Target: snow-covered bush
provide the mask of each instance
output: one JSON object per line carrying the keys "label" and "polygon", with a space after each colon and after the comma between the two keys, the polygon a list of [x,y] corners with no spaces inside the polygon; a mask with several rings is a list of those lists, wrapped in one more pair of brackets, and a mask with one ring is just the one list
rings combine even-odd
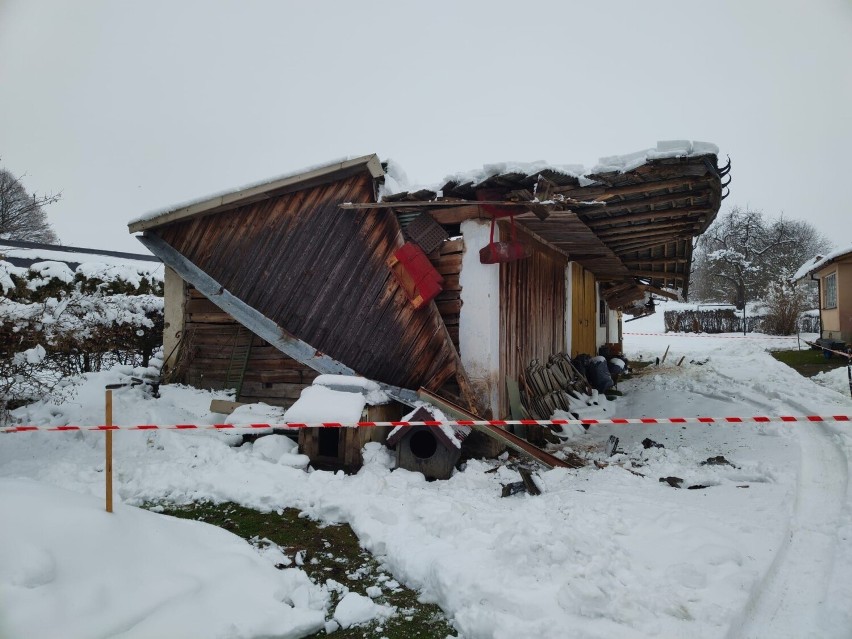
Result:
{"label": "snow-covered bush", "polygon": [[808,291],[803,287],[798,287],[785,276],[769,284],[768,293],[764,301],[767,312],[763,319],[762,328],[763,332],[773,335],[790,335],[796,333],[802,313],[807,309]]}
{"label": "snow-covered bush", "polygon": [[112,268],[108,264],[95,269],[91,264],[82,264],[73,272],[62,262],[41,262],[24,269],[0,260],[0,399],[0,410],[45,394],[63,378],[85,372],[99,371],[116,364],[147,366],[153,352],[162,342],[163,318],[162,281],[148,274],[142,274],[126,267]]}

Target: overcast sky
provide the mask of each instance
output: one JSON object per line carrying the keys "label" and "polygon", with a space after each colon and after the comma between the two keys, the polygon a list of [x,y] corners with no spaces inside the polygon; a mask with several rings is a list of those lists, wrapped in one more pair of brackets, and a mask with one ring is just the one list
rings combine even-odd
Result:
{"label": "overcast sky", "polygon": [[127,221],[151,210],[340,157],[375,153],[400,163],[413,183],[433,183],[450,173],[508,160],[594,165],[598,158],[653,147],[658,140],[688,139],[714,142],[733,161],[731,195],[722,206],[748,205],[769,214],[808,219],[839,245],[852,243],[852,204],[846,187],[852,175],[852,3],[848,0],[766,1],[484,2],[160,2],[0,0],[0,160],[33,191],[62,191],[62,200],[47,210],[64,244],[137,251],[143,247],[127,233]]}

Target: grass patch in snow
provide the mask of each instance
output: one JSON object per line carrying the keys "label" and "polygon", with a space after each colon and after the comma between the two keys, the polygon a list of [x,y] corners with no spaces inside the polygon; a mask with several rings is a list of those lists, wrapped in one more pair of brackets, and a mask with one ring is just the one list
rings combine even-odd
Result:
{"label": "grass patch in snow", "polygon": [[[267,539],[277,545],[319,585],[332,580],[361,595],[367,596],[367,587],[381,585],[382,594],[374,599],[376,603],[397,607],[397,613],[384,621],[373,621],[360,626],[337,630],[330,635],[340,639],[371,637],[393,639],[417,638],[428,639],[443,639],[457,634],[438,606],[419,602],[417,593],[397,583],[368,552],[360,547],[357,537],[347,524],[324,526],[304,516],[297,509],[286,509],[280,512],[260,512],[231,503],[217,504],[206,502],[184,506],[158,503],[157,512],[177,517],[198,520],[221,527],[251,542],[260,539]],[[329,613],[333,611],[342,594],[332,591]],[[314,637],[326,637],[326,631],[319,631]]]}
{"label": "grass patch in snow", "polygon": [[797,350],[771,351],[771,355],[783,363],[791,367],[805,377],[811,377],[821,372],[827,372],[846,365],[846,359],[836,355],[829,359],[825,358],[821,350],[811,349],[806,350]]}

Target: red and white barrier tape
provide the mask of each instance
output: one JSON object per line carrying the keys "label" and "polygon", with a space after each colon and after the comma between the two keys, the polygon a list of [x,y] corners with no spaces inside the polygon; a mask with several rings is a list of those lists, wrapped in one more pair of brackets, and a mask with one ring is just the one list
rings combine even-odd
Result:
{"label": "red and white barrier tape", "polygon": [[13,433],[42,431],[53,432],[126,430],[137,431],[164,430],[219,430],[224,431],[320,428],[392,427],[427,426],[431,427],[450,426],[485,426],[538,425],[546,426],[585,425],[678,424],[715,424],[817,422],[852,422],[852,416],[846,415],[822,416],[813,415],[799,416],[780,416],[725,417],[700,417],[576,419],[528,420],[499,420],[409,421],[365,422],[340,423],[336,422],[322,422],[269,424],[265,423],[247,424],[210,424],[206,425],[184,424],[160,425],[147,424],[127,426],[113,425],[78,426],[72,425],[50,427],[25,425],[0,428],[0,432]]}
{"label": "red and white barrier tape", "polygon": [[678,332],[656,333],[632,332],[624,332],[623,335],[655,336],[658,337],[696,337],[722,339],[741,339],[764,340],[773,340],[796,339],[796,336],[772,336],[732,335],[721,335],[702,333],[682,333]]}
{"label": "red and white barrier tape", "polygon": [[803,341],[807,344],[815,349],[817,349],[839,355],[848,359],[852,359],[852,354],[845,352],[828,348],[823,347],[818,344],[804,340]]}

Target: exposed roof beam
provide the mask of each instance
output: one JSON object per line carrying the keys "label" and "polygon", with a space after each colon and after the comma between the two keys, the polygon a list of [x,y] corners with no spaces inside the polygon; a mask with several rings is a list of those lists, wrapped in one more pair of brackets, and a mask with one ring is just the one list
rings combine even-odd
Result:
{"label": "exposed roof beam", "polygon": [[651,236],[656,236],[668,234],[680,234],[694,227],[699,221],[687,221],[689,222],[646,224],[623,227],[618,227],[600,230],[596,233],[605,243],[609,240],[621,239],[621,236],[628,236],[632,238],[639,238]]}
{"label": "exposed roof beam", "polygon": [[609,245],[612,250],[620,256],[626,253],[633,253],[637,251],[650,249],[675,243],[685,238],[677,237],[672,239],[662,239],[633,242],[623,240],[620,242],[610,242]]}
{"label": "exposed roof beam", "polygon": [[712,195],[712,191],[708,188],[702,188],[702,189],[679,192],[645,198],[638,198],[625,201],[607,201],[607,207],[583,213],[596,220],[603,218],[613,211],[618,211],[627,210],[634,208],[652,206],[688,199],[708,197]]}
{"label": "exposed roof beam", "polygon": [[668,258],[662,257],[664,258],[655,258],[626,260],[622,260],[622,263],[626,266],[652,265],[675,264],[679,264],[688,263],[687,259],[683,257],[672,257]]}
{"label": "exposed roof beam", "polygon": [[708,181],[705,179],[677,177],[663,180],[645,182],[621,186],[609,186],[605,184],[584,186],[586,187],[574,186],[555,187],[554,192],[569,195],[577,199],[586,199],[590,197],[599,197],[605,195],[609,198],[617,196],[621,196],[651,192],[664,189],[685,187],[691,189],[696,185]]}
{"label": "exposed roof beam", "polygon": [[652,220],[662,220],[666,218],[687,218],[695,214],[702,214],[711,213],[713,209],[705,206],[697,206],[695,207],[688,207],[665,209],[634,213],[621,214],[611,217],[586,219],[586,215],[583,214],[584,222],[591,228],[600,228],[628,222],[636,222]]}

